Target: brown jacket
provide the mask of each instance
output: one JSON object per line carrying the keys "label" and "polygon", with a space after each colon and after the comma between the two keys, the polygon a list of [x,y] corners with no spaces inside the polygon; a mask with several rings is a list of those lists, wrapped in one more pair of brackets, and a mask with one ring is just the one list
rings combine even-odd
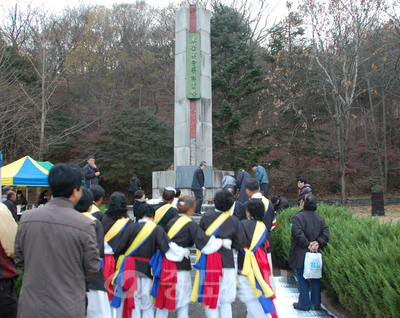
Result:
{"label": "brown jacket", "polygon": [[51,317],[68,318],[83,318],[85,314],[85,295],[86,287],[99,271],[100,267],[100,260],[95,231],[95,222],[73,209],[73,203],[65,198],[53,198],[46,207],[25,212],[19,224],[15,245],[15,261],[17,266],[24,271],[23,284],[19,300],[18,317],[41,318]]}

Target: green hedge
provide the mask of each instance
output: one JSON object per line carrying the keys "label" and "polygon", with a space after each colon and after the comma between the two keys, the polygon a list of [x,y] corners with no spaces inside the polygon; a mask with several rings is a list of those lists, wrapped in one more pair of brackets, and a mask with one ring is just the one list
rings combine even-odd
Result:
{"label": "green hedge", "polygon": [[[380,224],[378,218],[354,218],[349,210],[341,207],[319,204],[317,212],[324,217],[330,230],[330,241],[323,251],[323,257],[324,265],[322,283],[327,290],[327,295],[334,300],[338,301],[351,312],[358,315],[369,317],[400,317],[400,222],[395,225],[390,223]],[[277,217],[277,226],[272,233],[272,251],[274,263],[282,267],[288,267],[288,263],[291,241],[290,225],[292,216],[299,211],[298,207],[283,211]]]}

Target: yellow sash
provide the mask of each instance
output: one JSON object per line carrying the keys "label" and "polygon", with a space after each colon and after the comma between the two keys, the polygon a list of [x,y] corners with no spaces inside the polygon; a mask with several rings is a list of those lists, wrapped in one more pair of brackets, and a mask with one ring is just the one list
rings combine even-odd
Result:
{"label": "yellow sash", "polygon": [[114,281],[118,275],[119,274],[122,263],[125,257],[128,257],[133,252],[150,236],[157,225],[153,222],[149,221],[150,222],[146,222],[133,241],[125,253],[125,254],[119,256],[117,263],[115,272],[113,278],[112,283],[115,284]]}
{"label": "yellow sash", "polygon": [[106,234],[104,238],[104,242],[108,242],[109,241],[119,233],[120,231],[126,224],[129,220],[129,218],[121,218],[117,220]]}
{"label": "yellow sash", "polygon": [[249,249],[245,248],[243,249],[245,252],[245,256],[243,266],[242,274],[246,276],[251,287],[253,291],[257,298],[261,297],[262,293],[259,289],[256,288],[256,278],[266,298],[269,298],[274,295],[274,293],[270,286],[265,282],[254,254],[252,251],[257,244],[260,240],[266,228],[264,223],[261,221],[257,221],[251,244]]}
{"label": "yellow sash", "polygon": [[267,212],[267,211],[269,207],[269,200],[263,196],[262,197],[262,201],[264,204],[265,209],[264,213]]}
{"label": "yellow sash", "polygon": [[94,213],[100,211],[96,205],[94,204],[93,203],[92,208],[90,213]]}
{"label": "yellow sash", "polygon": [[172,226],[168,232],[167,236],[171,239],[188,223],[192,221],[188,216],[184,215],[180,217],[179,217],[175,223]]}
{"label": "yellow sash", "polygon": [[171,206],[172,205],[168,203],[157,209],[156,213],[155,211],[154,223],[157,224],[162,220],[162,219]]}
{"label": "yellow sash", "polygon": [[93,220],[97,220],[97,218],[93,216],[88,212],[85,212],[81,214],[84,215]]}
{"label": "yellow sash", "polygon": [[[206,235],[210,236],[228,219],[231,215],[232,206],[231,209],[225,212],[222,212],[206,230],[205,233]],[[191,302],[197,302],[198,300],[198,292],[200,284],[200,271],[196,269],[196,274],[192,291],[191,298],[190,297]],[[197,249],[196,254],[196,259],[195,264],[199,261],[201,255],[201,251]]]}

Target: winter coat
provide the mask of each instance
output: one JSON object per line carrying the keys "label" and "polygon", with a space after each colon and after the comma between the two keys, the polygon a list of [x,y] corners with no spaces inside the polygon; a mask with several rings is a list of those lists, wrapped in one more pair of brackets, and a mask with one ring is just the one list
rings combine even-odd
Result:
{"label": "winter coat", "polygon": [[17,208],[14,202],[9,199],[6,200],[2,203],[7,206],[7,207],[10,211],[12,215],[16,222],[17,220],[18,222],[17,209]]}
{"label": "winter coat", "polygon": [[20,221],[15,243],[15,263],[24,273],[24,280],[19,300],[18,317],[40,318],[61,317],[81,318],[85,316],[86,294],[86,288],[100,270],[100,261],[98,244],[96,238],[95,225],[94,221],[74,210],[72,202],[66,198],[56,197],[44,207],[25,212]]}
{"label": "winter coat", "polygon": [[100,172],[98,168],[93,168],[88,164],[83,168],[85,180],[85,186],[86,188],[90,188],[94,185],[98,185],[99,179],[98,181],[98,176],[95,175],[96,172]]}
{"label": "winter coat", "polygon": [[222,189],[224,189],[224,190],[229,187],[230,187],[234,190],[234,194],[236,194],[237,188],[237,183],[236,179],[232,176],[230,175],[226,175],[228,176],[224,176],[222,180]]}
{"label": "winter coat", "polygon": [[142,189],[141,188],[141,184],[139,178],[135,177],[132,177],[130,181],[130,187],[128,191],[133,194],[138,190]]}
{"label": "winter coat", "polygon": [[317,241],[319,245],[319,250],[326,246],[329,240],[329,229],[325,222],[324,218],[315,211],[302,210],[292,217],[291,230],[292,235],[291,238],[291,246],[289,258],[289,267],[295,269],[299,269],[304,268],[305,253],[309,252],[308,246],[310,242]]}
{"label": "winter coat", "polygon": [[244,170],[240,170],[240,171],[237,176],[237,185],[240,192],[238,199],[238,202],[243,203],[244,203],[249,200],[245,190],[245,184],[247,180],[251,178],[251,176],[249,173]]}
{"label": "winter coat", "polygon": [[312,194],[312,190],[310,185],[308,184],[306,184],[299,190],[298,205],[300,205],[300,201],[302,200],[304,201],[305,196],[309,194]]}
{"label": "winter coat", "polygon": [[280,213],[283,210],[290,207],[289,203],[288,202],[285,198],[279,196],[279,202],[280,200],[279,204],[275,204],[274,207],[274,209],[276,213]]}
{"label": "winter coat", "polygon": [[255,177],[260,183],[260,185],[264,183],[269,184],[268,176],[266,171],[265,168],[259,165],[256,168],[255,173]]}

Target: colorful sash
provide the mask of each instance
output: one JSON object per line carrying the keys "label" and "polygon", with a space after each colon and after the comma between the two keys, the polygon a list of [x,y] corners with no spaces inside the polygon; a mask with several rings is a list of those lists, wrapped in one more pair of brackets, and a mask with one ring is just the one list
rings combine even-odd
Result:
{"label": "colorful sash", "polygon": [[274,313],[275,309],[272,300],[274,293],[269,283],[269,274],[270,276],[268,260],[265,254],[259,248],[266,239],[267,231],[265,224],[261,221],[257,221],[250,248],[245,248],[240,252],[245,255],[243,264],[242,275],[246,276],[251,287],[255,295],[258,299],[263,308],[265,313]]}
{"label": "colorful sash", "polygon": [[[218,251],[209,255],[202,254],[201,251],[197,250],[196,255],[196,264],[193,266],[197,269],[194,283],[191,298],[191,302],[196,302],[203,303],[204,306],[208,306],[214,310],[217,306],[219,291],[219,279],[222,275],[222,263],[220,255]],[[226,212],[222,212],[214,222],[209,226],[205,232],[205,234],[209,236],[217,234],[222,225],[230,216],[232,208]]]}
{"label": "colorful sash", "polygon": [[125,298],[122,317],[130,317],[133,309],[135,308],[134,299],[134,291],[137,290],[137,279],[136,274],[135,259],[146,261],[150,260],[146,258],[132,257],[153,232],[157,225],[152,222],[146,222],[143,227],[137,235],[128,249],[125,254],[120,256],[118,260],[116,270],[111,283],[116,287],[114,292],[114,296],[111,302],[111,307],[119,308],[121,304],[122,291],[128,291]]}
{"label": "colorful sash", "polygon": [[[105,278],[106,284],[106,289],[108,296],[109,301],[112,301],[114,294],[112,283],[112,278],[114,274],[115,266],[115,260],[113,254],[105,254],[104,260],[102,262],[103,273]],[[106,234],[104,238],[104,243],[108,242],[121,232],[124,229],[128,222],[130,218],[119,218],[113,225]]]}
{"label": "colorful sash", "polygon": [[[267,214],[269,207],[269,200],[263,196],[262,197],[262,202],[264,203],[265,211],[264,216],[263,216],[264,218]],[[272,222],[271,230],[269,231],[272,231],[276,226],[277,225],[276,216],[274,215]]]}
{"label": "colorful sash", "polygon": [[[168,260],[165,256],[163,258],[162,251],[158,251],[152,258],[150,262],[152,269],[153,278],[152,297],[156,299],[155,306],[157,308],[164,308],[170,310],[176,310],[176,295],[177,273],[176,263]],[[168,237],[171,239],[188,223],[192,221],[188,216],[185,215],[178,218],[176,222],[172,226],[168,232]]]}
{"label": "colorful sash", "polygon": [[96,205],[94,204],[92,204],[92,208],[90,214],[94,215],[93,214],[100,211]]}
{"label": "colorful sash", "polygon": [[92,214],[88,212],[85,212],[81,214],[84,215],[88,217],[89,218],[94,221],[98,219],[96,218],[95,217],[91,215]]}
{"label": "colorful sash", "polygon": [[126,225],[129,220],[129,218],[121,218],[116,221],[106,234],[104,238],[104,242],[108,242],[117,235],[124,229]]}
{"label": "colorful sash", "polygon": [[167,203],[166,204],[159,208],[155,213],[154,219],[154,223],[157,224],[161,221],[167,212],[171,207],[171,204]]}

